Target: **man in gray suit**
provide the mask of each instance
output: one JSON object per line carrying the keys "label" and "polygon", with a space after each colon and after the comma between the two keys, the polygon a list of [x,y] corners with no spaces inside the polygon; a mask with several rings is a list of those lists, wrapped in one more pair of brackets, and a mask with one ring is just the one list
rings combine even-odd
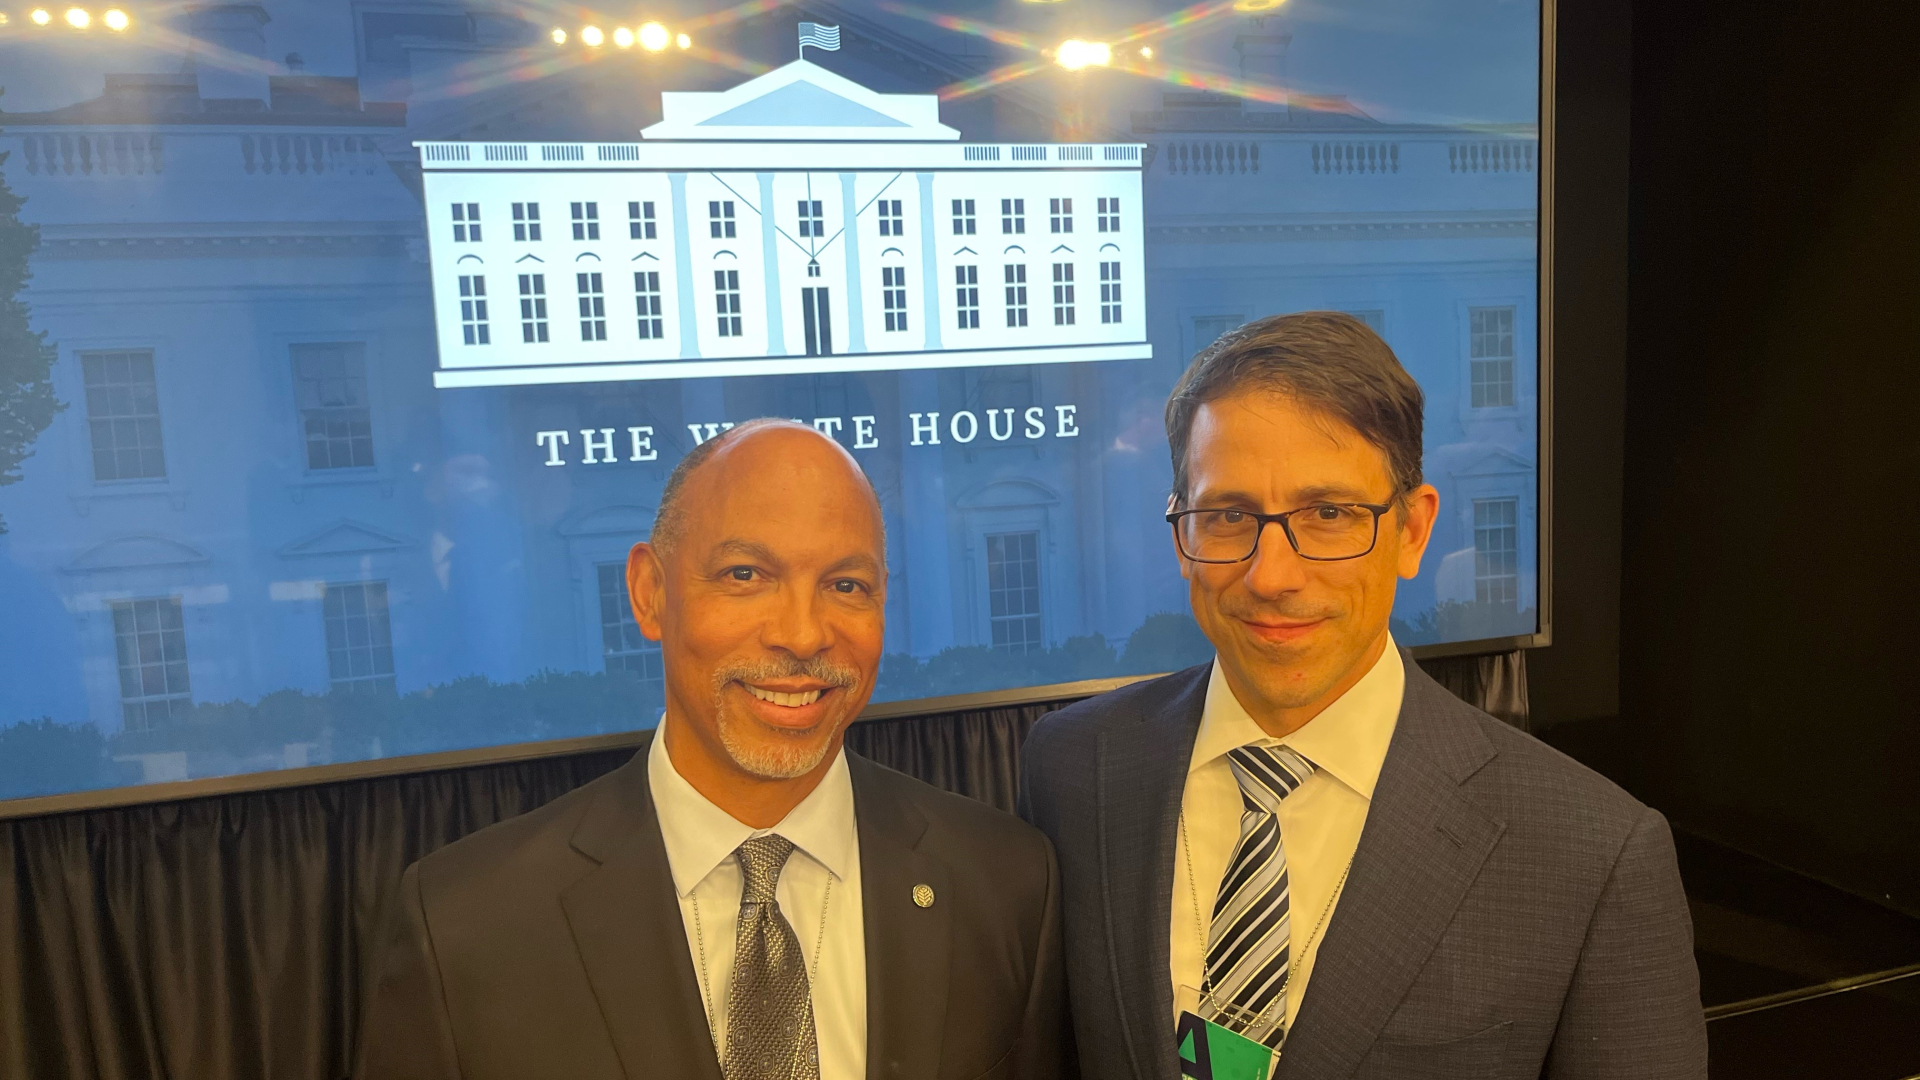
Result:
{"label": "man in gray suit", "polygon": [[1689,920],[1666,821],[1596,774],[1445,692],[1394,646],[1388,631],[1397,579],[1416,575],[1438,511],[1438,492],[1421,480],[1423,395],[1382,340],[1352,317],[1321,312],[1263,319],[1225,336],[1194,359],[1166,407],[1175,478],[1167,514],[1195,617],[1217,650],[1215,662],[1076,704],[1038,724],[1023,750],[1023,808],[1057,847],[1065,896],[1068,986],[1081,1074],[1089,1080],[1232,1080],[1271,1065],[1278,1078],[1696,1080],[1705,1076],[1705,1039]]}
{"label": "man in gray suit", "polygon": [[1060,1074],[1064,1027],[1057,872],[1045,837],[1012,816],[842,752],[843,732],[872,695],[884,638],[885,540],[878,498],[847,451],[810,428],[779,420],[740,426],[692,451],[668,480],[651,541],[634,547],[627,581],[640,631],[661,641],[668,707],[660,730],[629,764],[535,811],[471,835],[406,870],[362,1041],[362,1080],[645,1080],[1050,1080]]}

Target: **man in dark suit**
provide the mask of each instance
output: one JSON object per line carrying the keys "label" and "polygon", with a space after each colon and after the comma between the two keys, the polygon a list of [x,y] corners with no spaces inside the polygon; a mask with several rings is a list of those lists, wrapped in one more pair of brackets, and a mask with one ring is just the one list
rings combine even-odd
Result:
{"label": "man in dark suit", "polygon": [[1060,1073],[1065,1014],[1056,868],[1045,837],[1016,818],[843,753],[842,734],[871,696],[883,642],[885,539],[878,499],[850,455],[815,430],[783,421],[758,421],[735,428],[691,452],[670,477],[650,542],[636,545],[628,563],[629,592],[642,633],[661,641],[668,704],[660,732],[628,765],[529,814],[483,830],[423,859],[405,872],[362,1042],[362,1080],[701,1078],[705,1080],[1049,1080]]}
{"label": "man in dark suit", "polygon": [[1216,662],[1079,703],[1042,721],[1024,747],[1024,811],[1056,843],[1065,893],[1069,995],[1082,1075],[1091,1080],[1224,1077],[1229,1057],[1271,1065],[1281,1080],[1340,1078],[1699,1080],[1705,1076],[1705,1039],[1689,920],[1666,821],[1596,774],[1445,692],[1394,646],[1388,631],[1397,579],[1415,576],[1438,511],[1438,493],[1421,479],[1423,395],[1381,339],[1348,315],[1313,313],[1260,320],[1224,337],[1193,360],[1166,408],[1175,475],[1168,516],[1195,617],[1217,650]]}

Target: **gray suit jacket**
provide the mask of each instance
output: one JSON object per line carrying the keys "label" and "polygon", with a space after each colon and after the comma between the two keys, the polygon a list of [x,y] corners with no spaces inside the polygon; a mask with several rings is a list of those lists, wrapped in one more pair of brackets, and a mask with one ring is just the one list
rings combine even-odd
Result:
{"label": "gray suit jacket", "polygon": [[[358,1076],[365,1080],[525,1080],[555,1076],[576,1080],[721,1080],[651,795],[644,746],[629,764],[528,814],[491,826],[426,857],[405,872],[363,1032]],[[848,754],[860,844],[867,972],[868,1080],[1048,1080],[1060,1074],[1065,1022],[1057,868],[1045,838],[1012,816]],[[935,903],[923,910],[911,897],[918,884],[931,885]]]}
{"label": "gray suit jacket", "polygon": [[[1556,1080],[1698,1080],[1706,1076],[1706,1045],[1691,927],[1665,819],[1593,772],[1452,696],[1407,659],[1404,702],[1345,889],[1324,935],[1302,1006],[1280,1060],[1275,1080],[1552,1078]],[[1022,773],[1024,811],[1055,843],[1064,887],[1068,986],[1082,1075],[1089,1080],[1176,1080],[1168,938],[1179,804],[1210,674],[1205,665],[1076,704],[1041,721],[1026,743]]]}

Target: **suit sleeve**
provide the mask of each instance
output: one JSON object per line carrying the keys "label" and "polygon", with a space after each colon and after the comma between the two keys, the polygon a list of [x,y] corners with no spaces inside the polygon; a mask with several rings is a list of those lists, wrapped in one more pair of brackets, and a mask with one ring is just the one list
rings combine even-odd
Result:
{"label": "suit sleeve", "polygon": [[461,1077],[439,971],[426,921],[419,881],[418,865],[408,867],[385,923],[375,983],[362,1027],[360,1051],[354,1075],[359,1080],[457,1080]]}
{"label": "suit sleeve", "polygon": [[1637,822],[1619,854],[1592,918],[1546,1063],[1545,1080],[1706,1080],[1707,1041],[1692,939],[1692,925],[1680,879],[1671,833],[1664,818],[1650,808]]}
{"label": "suit sleeve", "polygon": [[1019,1080],[1053,1080],[1068,1075],[1069,1032],[1067,1027],[1064,970],[1064,957],[1060,909],[1060,883],[1057,862],[1050,842],[1041,838],[1046,868],[1045,900],[1034,967],[1013,1076]]}

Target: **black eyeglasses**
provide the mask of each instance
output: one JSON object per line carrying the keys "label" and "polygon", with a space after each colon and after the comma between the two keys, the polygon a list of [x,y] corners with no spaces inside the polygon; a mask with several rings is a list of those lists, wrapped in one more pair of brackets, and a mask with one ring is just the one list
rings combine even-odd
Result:
{"label": "black eyeglasses", "polygon": [[1270,522],[1279,524],[1297,555],[1311,561],[1341,561],[1369,555],[1377,541],[1379,519],[1393,504],[1319,502],[1277,514],[1264,514],[1238,509],[1191,509],[1167,513],[1181,557],[1199,563],[1228,564],[1249,560],[1256,553],[1262,531]]}

